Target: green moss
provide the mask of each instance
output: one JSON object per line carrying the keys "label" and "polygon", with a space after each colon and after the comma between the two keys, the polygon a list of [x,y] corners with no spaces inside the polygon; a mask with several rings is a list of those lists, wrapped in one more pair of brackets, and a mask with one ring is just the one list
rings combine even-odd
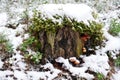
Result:
{"label": "green moss", "polygon": [[35,51],[38,51],[40,46],[42,45],[38,42],[38,41],[34,36],[30,36],[29,38],[23,41],[23,44],[21,44],[20,48],[22,51],[26,51],[29,47],[30,48]]}
{"label": "green moss", "polygon": [[118,19],[112,19],[110,23],[110,27],[108,32],[114,36],[118,36],[120,32],[120,23],[116,20]]}
{"label": "green moss", "polygon": [[97,80],[105,80],[105,76],[101,73],[97,73]]}
{"label": "green moss", "polygon": [[30,62],[30,63],[39,64],[42,58],[42,53],[38,52],[34,53],[36,54],[27,54],[29,53],[25,54],[24,53],[24,57],[27,62],[31,61]]}
{"label": "green moss", "polygon": [[32,24],[29,29],[29,30],[31,33],[31,35],[35,35],[37,37],[36,35],[38,35],[38,32],[43,31],[43,30],[48,33],[47,35],[49,40],[50,40],[49,42],[53,47],[54,40],[51,42],[51,41],[49,38],[50,34],[52,34],[51,37],[53,37],[53,39],[58,29],[64,27],[70,27],[74,30],[79,32],[80,34],[84,34],[84,33],[89,35],[91,37],[91,41],[92,45],[91,45],[92,47],[99,46],[101,43],[103,39],[102,27],[103,27],[102,23],[100,23],[93,21],[88,21],[89,23],[89,25],[88,25],[81,21],[82,22],[79,22],[74,19],[69,18],[65,16],[62,17],[58,15],[53,16],[53,18],[57,20],[61,19],[62,21],[63,22],[59,23],[56,21],[51,20],[53,19],[46,18],[45,15],[43,19],[42,16],[40,12],[36,11],[34,11],[34,14],[32,20],[31,18]]}
{"label": "green moss", "polygon": [[87,34],[91,37],[90,40],[92,44],[91,43],[91,48],[95,48],[95,46],[100,46],[102,42],[103,38],[104,39],[102,35],[103,35],[102,28],[103,27],[102,23],[98,23],[94,21],[88,21],[89,23],[89,25],[88,25],[83,22],[78,22],[74,20],[72,20],[72,24],[73,22],[72,26],[75,27],[73,29],[77,31],[81,34]]}
{"label": "green moss", "polygon": [[35,40],[35,38],[33,37],[31,37],[23,41],[23,43],[20,47],[20,48],[22,51],[26,51],[27,47],[31,45],[32,45],[32,44]]}
{"label": "green moss", "polygon": [[[29,30],[30,30],[31,33],[35,31],[36,33],[40,31],[45,30],[47,32],[51,32],[55,33],[57,28],[59,27],[59,23],[58,22],[54,22],[52,19],[46,18],[42,18],[41,13],[37,11],[34,11],[34,14],[32,20],[31,18],[32,24],[33,25],[31,25]],[[54,15],[54,17],[55,17],[55,16]],[[57,16],[56,15],[56,17],[57,17]]]}
{"label": "green moss", "polygon": [[[88,25],[81,21],[82,22],[79,22],[74,19],[69,18],[65,16],[54,15],[53,18],[57,21],[52,21],[54,20],[48,18],[44,15],[42,15],[40,11],[35,10],[33,16],[34,17],[30,19],[31,23],[29,26],[28,30],[30,34],[30,38],[26,39],[21,46],[21,50],[26,51],[26,50],[28,47],[32,49],[33,51],[37,52],[41,52],[40,50],[41,44],[39,39],[40,34],[39,33],[44,31],[47,39],[46,39],[48,44],[49,43],[51,47],[52,51],[53,54],[54,52],[54,50],[55,38],[58,30],[64,27],[69,27],[75,31],[77,31],[79,35],[80,34],[88,34],[91,38],[91,43],[92,43],[90,47],[92,48],[96,48],[94,47],[97,46],[101,45],[102,39],[103,41],[102,30],[102,26],[104,26],[100,23],[98,23],[94,21],[88,21],[89,25]],[[76,51],[77,49],[77,54],[81,53],[79,49],[81,49],[82,46],[78,44],[81,44],[81,42],[78,37],[78,39],[75,41],[78,43],[77,47]],[[58,21],[61,20],[61,23],[57,22]]]}
{"label": "green moss", "polygon": [[[2,32],[2,34],[0,34],[0,45],[2,50],[0,51],[4,51],[2,53],[13,53],[13,49],[12,46],[14,46],[10,43],[9,39],[6,38],[6,34],[5,36]],[[7,55],[8,54],[6,54],[6,55]]]}
{"label": "green moss", "polygon": [[[30,36],[30,37],[22,42],[24,43],[20,45],[20,49],[23,53],[24,51],[24,56],[23,54],[24,57],[27,62],[32,61],[31,63],[34,62],[32,63],[38,64],[42,58],[42,53],[39,52],[39,50],[41,46],[42,45],[38,42],[38,38],[37,40],[34,36]],[[35,54],[32,54],[27,51],[28,49],[32,49],[30,50],[35,51]]]}
{"label": "green moss", "polygon": [[1,44],[8,41],[6,38],[7,37],[3,34],[0,34],[0,42]]}
{"label": "green moss", "polygon": [[91,44],[92,42],[91,47],[94,48],[96,47],[94,46],[100,46],[102,42],[102,40],[105,38],[101,35],[103,35],[102,28],[103,28],[103,24],[101,23],[100,23],[93,21],[88,21],[89,25],[85,24],[83,21],[79,22],[74,19],[69,18],[65,16],[62,18],[62,23],[61,23],[63,27],[70,26],[68,27],[72,27],[72,29],[80,33],[81,34],[88,34],[91,38]]}
{"label": "green moss", "polygon": [[120,67],[120,56],[118,56],[117,59],[114,60],[115,64],[115,66]]}

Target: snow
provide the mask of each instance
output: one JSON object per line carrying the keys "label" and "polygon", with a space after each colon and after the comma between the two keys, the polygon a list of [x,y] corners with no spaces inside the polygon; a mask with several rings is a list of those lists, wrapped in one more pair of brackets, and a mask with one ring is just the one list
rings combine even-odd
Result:
{"label": "snow", "polygon": [[[30,71],[29,73],[28,71],[28,76],[31,77],[33,78],[31,79],[39,80],[41,78],[42,79],[46,79],[45,73],[38,72],[34,71]],[[29,77],[28,79],[30,79]],[[46,72],[46,74],[47,74],[47,73]],[[36,74],[37,74],[37,75],[36,76]],[[33,77],[33,75],[34,75],[34,76]]]}
{"label": "snow", "polygon": [[[30,78],[31,75],[32,79],[38,80],[41,79],[46,79],[44,80],[48,79],[46,80],[51,80],[57,76],[61,71],[56,69],[55,69],[51,63],[46,63],[48,64],[44,65],[45,70],[46,68],[52,70],[50,71],[41,72],[33,71],[28,71],[27,73]],[[36,74],[37,74],[37,75],[36,76]]]}
{"label": "snow", "polygon": [[[102,55],[103,54],[108,51],[115,51],[116,49],[116,51],[120,50],[120,44],[119,46],[120,40],[120,36],[113,36],[110,34],[108,32],[110,25],[110,21],[113,19],[118,19],[118,23],[120,21],[118,17],[119,13],[120,15],[120,10],[115,10],[113,11],[109,11],[109,12],[105,14],[101,14],[99,15],[102,19],[103,18],[107,19],[102,21],[106,24],[105,25],[103,29],[103,33],[104,37],[108,40],[105,42],[105,48],[104,46],[101,50]],[[117,53],[117,52],[113,54],[111,55],[116,55]],[[120,34],[120,33],[119,32],[119,34]]]}
{"label": "snow", "polygon": [[26,75],[23,71],[19,71],[15,70],[14,73],[14,77],[15,77],[19,80],[27,80],[27,76]]}
{"label": "snow", "polygon": [[108,57],[106,56],[94,55],[92,55],[88,57],[84,57],[85,64],[84,62],[83,66],[89,67],[91,71],[92,69],[93,71],[102,73],[106,76],[108,72],[110,69],[110,67],[108,63]]}
{"label": "snow", "polygon": [[111,80],[119,80],[120,78],[119,74],[120,76],[120,70],[118,70],[116,74],[113,74],[113,78],[112,76]]}
{"label": "snow", "polygon": [[6,13],[4,12],[5,13],[0,13],[0,27],[6,25],[6,23],[8,18]]}
{"label": "snow", "polygon": [[[0,71],[0,78],[1,80],[5,80],[6,78],[9,78],[9,77],[7,77],[8,75],[13,75],[13,72],[12,71],[6,70],[6,71]],[[6,75],[7,75],[7,76]]]}
{"label": "snow", "polygon": [[[15,80],[11,77],[6,77],[6,75],[13,75],[19,80],[38,80],[40,79],[51,80],[57,76],[58,74],[62,72],[62,71],[59,70],[54,68],[54,66],[50,63],[43,65],[44,69],[50,69],[50,71],[44,71],[46,72],[30,70],[31,71],[24,71],[28,65],[24,62],[23,57],[24,56],[20,55],[20,51],[16,51],[16,49],[21,43],[22,45],[22,40],[28,38],[29,36],[29,34],[24,34],[24,27],[25,29],[27,25],[22,25],[20,24],[15,30],[4,27],[7,23],[8,17],[7,13],[3,12],[1,13],[0,14],[0,34],[2,33],[6,34],[8,39],[10,39],[10,40],[13,45],[15,55],[11,58],[10,58],[9,62],[14,65],[11,67],[14,71],[7,70],[3,71],[0,70],[0,80]],[[63,63],[63,66],[62,66],[65,70],[69,70],[72,75],[79,77],[84,77],[89,80],[91,80],[95,77],[91,74],[87,73],[84,72],[89,69],[94,71],[97,72],[103,73],[106,76],[109,71],[110,71],[110,67],[108,63],[108,57],[105,52],[109,50],[120,50],[120,44],[119,46],[120,41],[120,37],[115,37],[111,35],[107,32],[109,25],[107,23],[104,29],[104,35],[105,37],[108,41],[105,42],[106,45],[100,49],[96,51],[97,53],[96,55],[84,56],[82,57],[85,62],[85,63],[82,64],[82,67],[76,67],[72,66],[69,62],[69,59],[65,59],[61,57],[57,58],[56,61],[56,62],[61,63]],[[66,15],[67,17],[74,18],[78,21],[83,21],[87,24],[87,20],[94,20],[94,17],[93,19],[92,14],[93,10],[88,6],[84,4],[43,4],[45,5],[40,5],[37,9],[41,11],[42,13],[48,17],[53,19],[52,15],[59,15],[63,16]],[[116,18],[119,12],[118,11],[114,11],[107,13],[109,14],[101,15],[103,14],[99,15],[104,18],[104,17],[109,19],[109,18],[113,17]],[[118,80],[120,79],[119,74],[120,76],[120,71],[118,70],[116,74],[113,74],[113,78],[112,76],[111,80]],[[16,12],[18,12],[22,13],[24,10],[25,9],[19,8],[16,9],[12,7],[11,9]],[[11,23],[12,22],[18,21],[19,17],[16,17],[16,19],[11,19]],[[3,63],[0,58],[0,68],[2,68],[3,64]],[[20,32],[20,36],[16,37],[15,35]],[[30,12],[29,12],[30,13],[29,15],[33,14]],[[13,60],[16,58],[16,61]],[[20,69],[20,71],[18,70],[16,69]],[[104,21],[107,22],[107,21],[108,20]],[[25,35],[24,36],[24,37],[21,36]]]}
{"label": "snow", "polygon": [[[1,27],[0,32],[2,34],[8,35],[7,36],[7,37],[13,45],[13,48],[16,49],[22,42],[23,38],[22,37],[23,32],[24,34],[24,28],[26,28],[26,25],[19,25],[16,30],[10,29],[5,27]],[[22,35],[20,36],[16,37],[16,33],[17,34],[20,33]],[[7,24],[7,23],[6,22],[6,24]]]}
{"label": "snow", "polygon": [[3,63],[0,59],[0,68],[2,68],[3,64]]}
{"label": "snow", "polygon": [[68,17],[73,19],[73,18],[77,20],[78,21],[85,21],[83,22],[87,23],[87,20],[94,20],[93,16],[92,15],[93,10],[88,6],[84,4],[64,4],[66,5],[62,4],[46,4],[48,5],[45,4],[40,6],[39,7],[37,10],[40,10],[42,14],[46,15],[47,17],[53,19],[54,21],[53,16],[54,15],[64,16],[64,15]]}
{"label": "snow", "polygon": [[116,50],[114,49],[119,50],[120,49],[120,45],[117,43],[120,43],[120,38],[118,37],[114,37],[106,32],[105,35],[105,36],[108,40],[106,43],[105,49],[108,50]]}
{"label": "snow", "polygon": [[89,80],[93,79],[94,77],[94,76],[84,72],[88,69],[85,65],[85,67],[77,68],[79,67],[74,67],[69,63],[68,59],[65,59],[61,57],[60,57],[56,59],[56,62],[63,63],[63,66],[62,67],[67,70],[69,70],[72,74],[74,76],[80,77],[84,77]]}
{"label": "snow", "polygon": [[29,38],[29,34],[24,34],[24,39],[25,39]]}

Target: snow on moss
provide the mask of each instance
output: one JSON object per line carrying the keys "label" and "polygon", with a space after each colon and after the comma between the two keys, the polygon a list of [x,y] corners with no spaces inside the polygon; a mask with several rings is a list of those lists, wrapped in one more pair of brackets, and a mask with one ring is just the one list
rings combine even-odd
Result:
{"label": "snow on moss", "polygon": [[49,18],[53,18],[54,15],[64,16],[64,15],[68,17],[73,19],[73,18],[77,20],[78,21],[84,21],[86,24],[88,20],[94,20],[93,16],[92,15],[93,10],[88,6],[84,4],[43,4],[45,5],[40,5],[38,9],[36,10],[40,10],[42,14],[48,17]]}

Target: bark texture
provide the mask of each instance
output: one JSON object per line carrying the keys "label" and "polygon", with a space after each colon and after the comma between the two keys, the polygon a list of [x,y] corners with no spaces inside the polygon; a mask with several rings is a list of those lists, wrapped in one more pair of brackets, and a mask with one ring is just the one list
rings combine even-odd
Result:
{"label": "bark texture", "polygon": [[[51,33],[48,34],[46,31],[43,31],[39,32],[39,40],[41,44],[41,49],[40,51],[44,53],[43,56],[43,58],[46,58],[51,61],[52,60],[58,57],[62,57],[66,58],[73,57],[79,57],[80,54],[82,54],[82,49],[84,45],[83,41],[81,40],[80,35],[77,31],[75,31],[70,27],[64,27],[59,29],[58,29],[56,33],[55,34],[48,37],[48,35],[51,34]],[[53,38],[51,39],[50,39],[48,38]],[[51,40],[53,39],[54,39],[55,40]],[[50,40],[52,41],[49,41]]]}

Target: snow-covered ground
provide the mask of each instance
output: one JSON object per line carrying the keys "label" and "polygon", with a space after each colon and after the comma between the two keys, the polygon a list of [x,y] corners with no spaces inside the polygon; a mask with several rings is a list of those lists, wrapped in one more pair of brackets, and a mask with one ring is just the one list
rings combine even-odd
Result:
{"label": "snow-covered ground", "polygon": [[[13,7],[12,6],[11,10],[14,13],[15,17],[14,17],[10,19],[10,14],[7,13],[9,12],[0,12],[0,34],[6,34],[8,39],[10,39],[10,40],[13,45],[14,51],[14,55],[9,59],[9,63],[13,64],[8,69],[4,70],[2,70],[2,66],[3,66],[5,62],[1,61],[1,58],[0,61],[0,80],[43,80],[41,79],[48,80],[53,80],[51,79],[57,80],[56,76],[60,75],[59,78],[62,74],[63,75],[67,76],[68,74],[67,73],[63,73],[61,70],[54,68],[54,67],[51,63],[47,63],[44,65],[39,65],[43,67],[45,71],[33,70],[35,69],[30,68],[29,69],[30,65],[25,63],[25,62],[22,55],[20,55],[20,51],[17,51],[16,49],[21,43],[22,45],[22,40],[29,36],[28,34],[24,33],[24,28],[28,27],[27,26],[26,24],[21,24],[15,29],[13,29],[5,27],[6,24],[12,22],[10,23],[15,23],[15,24],[19,22],[20,16],[25,9],[20,7],[15,8]],[[81,55],[80,57],[84,60],[84,63],[79,66],[81,67],[75,67],[70,64],[68,59],[65,59],[61,57],[55,60],[60,63],[63,63],[63,67],[70,72],[73,76],[86,78],[88,80],[92,80],[94,77],[94,75],[86,72],[88,70],[101,73],[105,75],[106,77],[109,71],[110,73],[111,67],[108,62],[109,61],[106,51],[112,51],[117,50],[113,54],[113,56],[116,56],[116,54],[120,53],[120,52],[116,52],[120,49],[120,36],[116,37],[113,36],[108,33],[107,31],[109,27],[109,21],[111,18],[118,17],[115,15],[120,15],[120,10],[118,9],[117,9],[113,11],[109,11],[108,13],[101,14],[103,13],[98,13],[99,17],[97,21],[101,21],[105,23],[103,30],[104,31],[104,35],[107,40],[105,43],[105,46],[100,49],[96,50],[96,55],[85,56]],[[54,4],[48,4],[44,5],[40,5],[37,9],[42,11],[41,12],[51,18],[53,17],[50,15],[56,15],[54,14],[62,15],[60,16],[66,15],[69,17],[74,18],[79,21],[83,21],[87,22],[87,20],[94,20],[94,18],[92,16],[92,11],[95,11],[88,6],[84,4],[58,4],[60,5]],[[111,80],[120,80],[119,74],[120,76],[120,71],[118,68],[111,78]],[[29,11],[29,15],[31,16],[32,15],[31,11]],[[20,33],[20,37],[15,35],[19,33]],[[72,78],[68,76],[67,78],[71,79]],[[65,78],[60,78],[63,80],[65,80]],[[106,18],[106,20],[102,20],[105,18]],[[15,15],[15,12],[16,13],[18,14]],[[48,69],[50,70],[47,70]]]}

